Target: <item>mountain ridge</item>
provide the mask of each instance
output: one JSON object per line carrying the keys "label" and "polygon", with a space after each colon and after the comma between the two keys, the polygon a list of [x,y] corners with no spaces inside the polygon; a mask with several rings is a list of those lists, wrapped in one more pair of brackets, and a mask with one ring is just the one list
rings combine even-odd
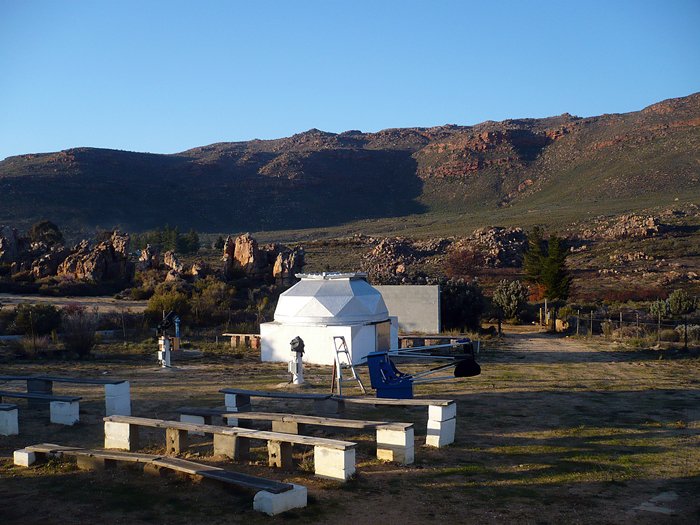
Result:
{"label": "mountain ridge", "polygon": [[635,112],[579,117],[565,113],[559,116],[488,121],[470,126],[447,125],[424,128],[393,128],[370,133],[352,130],[336,134],[314,129],[277,139],[214,143],[171,154],[144,153],[98,148],[77,147],[57,152],[11,156],[0,163],[0,222],[24,226],[44,217],[78,230],[120,225],[134,232],[167,224],[208,232],[281,230],[334,227],[376,220],[402,223],[407,216],[420,225],[440,217],[446,222],[480,214],[482,221],[498,210],[505,217],[540,208],[545,223],[553,208],[569,207],[568,217],[578,220],[587,205],[626,212],[653,202],[671,202],[680,195],[693,199],[700,195],[700,92],[688,96],[665,100]]}

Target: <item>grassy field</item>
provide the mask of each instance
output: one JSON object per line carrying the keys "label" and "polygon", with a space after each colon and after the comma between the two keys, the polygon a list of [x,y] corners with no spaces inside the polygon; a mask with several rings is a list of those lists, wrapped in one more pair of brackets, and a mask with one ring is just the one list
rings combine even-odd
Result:
{"label": "grassy field", "polygon": [[[156,479],[126,468],[99,473],[78,471],[70,461],[56,461],[29,469],[12,466],[11,452],[28,444],[42,442],[101,447],[103,399],[99,388],[57,384],[54,392],[82,394],[81,423],[72,428],[48,424],[48,413],[20,406],[20,436],[0,437],[0,494],[5,502],[2,523],[84,523],[98,518],[102,523],[380,523],[391,519],[405,524],[438,523],[700,523],[700,360],[697,356],[655,351],[634,351],[595,340],[568,339],[535,333],[510,331],[502,340],[488,342],[481,355],[482,375],[472,379],[417,387],[417,397],[450,397],[459,401],[456,443],[444,449],[424,448],[426,411],[351,407],[345,417],[413,421],[416,425],[416,463],[407,467],[377,461],[369,437],[349,431],[342,438],[358,441],[358,474],[347,484],[314,479],[308,454],[296,452],[302,468],[291,475],[267,468],[265,447],[254,448],[255,460],[249,464],[231,464],[211,455],[206,437],[191,447],[186,455],[196,460],[308,486],[310,497],[308,508],[271,518],[252,512],[251,495],[229,492],[221,487],[175,478]],[[232,352],[223,348],[206,352],[203,359],[177,362],[174,369],[164,371],[143,355],[120,355],[116,348],[93,360],[84,362],[6,362],[0,365],[0,374],[50,373],[70,375],[119,377],[131,380],[134,415],[174,419],[176,408],[183,405],[221,406],[223,399],[218,389],[227,386],[266,389],[286,388],[286,364],[260,364],[254,352]],[[330,367],[307,366],[307,392],[328,392]],[[147,434],[142,446],[153,453],[165,450],[163,436],[156,431]],[[308,404],[269,402],[258,407],[280,411],[309,411]],[[24,386],[0,384],[2,388]]]}

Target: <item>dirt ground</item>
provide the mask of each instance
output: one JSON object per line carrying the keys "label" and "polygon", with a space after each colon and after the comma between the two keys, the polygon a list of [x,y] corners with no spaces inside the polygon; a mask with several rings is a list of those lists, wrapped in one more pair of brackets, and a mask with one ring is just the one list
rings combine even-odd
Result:
{"label": "dirt ground", "polygon": [[57,307],[61,307],[70,304],[76,304],[90,309],[95,308],[101,313],[110,312],[126,312],[139,313],[144,311],[148,301],[132,301],[118,300],[110,296],[82,297],[66,297],[62,296],[56,297],[48,296],[28,295],[0,293],[0,307],[13,308],[19,304],[32,304],[36,303],[51,304]]}
{"label": "dirt ground", "polygon": [[[510,334],[481,348],[482,374],[476,378],[416,387],[416,397],[455,398],[459,404],[456,443],[443,449],[425,448],[426,409],[349,407],[345,417],[416,422],[416,463],[405,467],[376,460],[370,435],[317,431],[313,433],[358,441],[356,478],[346,484],[314,478],[308,452],[298,451],[299,469],[291,474],[266,467],[266,447],[261,442],[251,464],[235,464],[210,455],[210,443],[205,438],[191,447],[185,457],[235,470],[304,485],[309,489],[309,507],[271,518],[252,511],[252,494],[178,478],[154,478],[127,467],[105,472],[81,472],[69,461],[55,461],[28,469],[12,466],[12,451],[26,445],[44,442],[100,448],[103,438],[101,421],[104,411],[101,388],[57,383],[53,392],[82,395],[81,421],[75,428],[48,424],[48,412],[20,405],[20,436],[0,437],[0,501],[4,501],[0,520],[2,524],[101,523],[303,523],[370,524],[392,521],[408,525],[428,523],[620,524],[700,523],[700,359],[694,355],[623,349],[606,343],[524,332]],[[145,357],[113,354],[86,362],[44,361],[0,364],[0,374],[46,373],[93,377],[116,377],[131,380],[133,415],[175,419],[177,407],[185,405],[218,406],[224,401],[219,388],[236,387],[265,389],[282,388],[288,377],[284,364],[260,364],[252,351],[247,354],[207,354],[201,359],[176,362],[174,370],[161,370]],[[331,372],[330,367],[307,366],[307,392],[328,392]],[[254,406],[262,410],[312,412],[312,406],[301,402],[261,402]],[[155,430],[145,436],[144,451],[164,451],[164,436]],[[24,383],[0,383],[0,388],[24,388]],[[400,369],[419,369],[403,364]]]}

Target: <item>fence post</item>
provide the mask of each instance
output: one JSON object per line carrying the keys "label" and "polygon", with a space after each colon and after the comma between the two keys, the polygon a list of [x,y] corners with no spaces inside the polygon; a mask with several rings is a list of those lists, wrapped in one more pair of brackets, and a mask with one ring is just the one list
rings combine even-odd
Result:
{"label": "fence post", "polygon": [[657,345],[660,344],[660,340],[661,322],[661,311],[659,311],[657,329]]}
{"label": "fence post", "polygon": [[576,335],[579,336],[579,332],[580,316],[580,310],[577,311],[576,322]]}
{"label": "fence post", "polygon": [[593,335],[593,311],[591,311],[590,314],[590,336],[592,339]]}

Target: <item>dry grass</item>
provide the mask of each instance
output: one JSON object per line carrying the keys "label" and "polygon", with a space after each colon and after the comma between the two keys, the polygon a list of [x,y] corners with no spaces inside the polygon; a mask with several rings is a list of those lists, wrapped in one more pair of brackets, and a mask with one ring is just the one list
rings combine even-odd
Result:
{"label": "dry grass", "polygon": [[[346,484],[315,479],[311,472],[308,455],[297,454],[303,468],[290,475],[267,468],[265,447],[255,447],[255,461],[245,465],[226,465],[245,472],[308,485],[311,497],[309,507],[272,519],[253,513],[250,495],[231,493],[222,488],[175,478],[154,479],[129,469],[97,473],[83,473],[64,461],[29,469],[11,466],[11,451],[31,443],[46,442],[101,447],[102,396],[99,388],[57,384],[55,391],[84,395],[80,424],[72,428],[47,424],[48,414],[21,406],[21,435],[0,440],[0,492],[11,505],[2,523],[79,523],[99,517],[105,523],[262,523],[284,521],[303,523],[379,523],[388,512],[407,525],[436,521],[443,523],[698,523],[700,516],[700,368],[698,357],[627,350],[598,342],[576,341],[528,333],[511,335],[481,353],[482,376],[459,382],[418,386],[417,395],[458,399],[457,443],[442,450],[420,447],[425,435],[425,409],[395,411],[390,408],[350,407],[346,417],[416,421],[416,464],[407,467],[377,462],[369,436],[347,431],[342,437],[358,441],[358,477]],[[218,389],[227,386],[267,389],[277,388],[289,378],[284,364],[260,364],[250,351],[236,358],[221,352],[206,355],[204,359],[177,363],[178,369],[160,370],[140,355],[129,361],[110,356],[93,362],[24,362],[0,366],[0,374],[46,372],[91,376],[109,375],[131,380],[134,415],[174,419],[178,405],[218,406],[224,401]],[[329,391],[330,368],[310,365],[305,372],[311,393]],[[278,411],[309,411],[312,407],[301,402],[269,402],[257,406]],[[205,438],[188,451],[200,461],[217,463],[222,459],[209,456],[209,442]],[[679,496],[672,502],[650,504],[671,514],[638,509],[663,491]],[[163,438],[156,430],[146,434],[145,445],[149,450],[162,450]]]}

